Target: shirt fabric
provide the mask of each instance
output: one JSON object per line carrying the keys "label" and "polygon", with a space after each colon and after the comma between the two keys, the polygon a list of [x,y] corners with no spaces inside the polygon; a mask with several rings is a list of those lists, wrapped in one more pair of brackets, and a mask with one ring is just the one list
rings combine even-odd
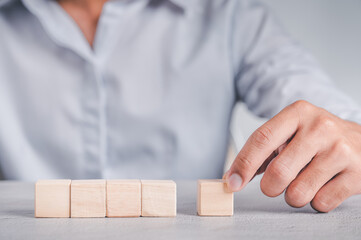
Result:
{"label": "shirt fabric", "polygon": [[105,3],[99,22],[93,48],[91,48],[73,19],[54,0],[0,0],[0,165],[5,179],[34,180],[41,178],[111,178],[176,179],[221,178],[229,136],[229,126],[232,110],[237,101],[244,101],[251,111],[262,117],[271,117],[287,105],[299,99],[304,99],[324,108],[343,118],[361,123],[361,111],[355,103],[337,89],[319,68],[313,58],[286,34],[265,6],[255,1],[237,0],[115,0]]}

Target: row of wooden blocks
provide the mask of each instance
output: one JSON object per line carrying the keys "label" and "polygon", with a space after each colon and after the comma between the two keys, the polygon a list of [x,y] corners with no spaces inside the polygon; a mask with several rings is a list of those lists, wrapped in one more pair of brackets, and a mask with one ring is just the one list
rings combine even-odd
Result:
{"label": "row of wooden blocks", "polygon": [[[174,181],[168,180],[60,180],[39,180],[35,186],[35,217],[137,217],[141,216],[154,217],[172,217],[176,216],[176,185]],[[233,215],[233,193],[227,191],[225,184],[222,180],[198,180],[198,199],[197,204],[198,214],[202,216],[228,216]]]}

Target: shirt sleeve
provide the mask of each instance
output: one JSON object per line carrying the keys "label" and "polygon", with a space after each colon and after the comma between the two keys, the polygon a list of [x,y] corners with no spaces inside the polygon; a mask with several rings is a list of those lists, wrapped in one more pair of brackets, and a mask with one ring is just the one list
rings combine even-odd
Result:
{"label": "shirt sleeve", "polygon": [[291,39],[272,15],[266,6],[254,1],[245,1],[235,8],[232,32],[232,44],[231,52],[234,65],[235,83],[238,99],[246,103],[247,107],[256,115],[269,118],[276,114],[286,106],[298,100],[305,100],[317,106],[321,107],[338,116],[344,119],[361,123],[361,111],[359,107],[352,99],[342,92],[331,82],[329,78],[321,69],[313,57],[296,42]]}

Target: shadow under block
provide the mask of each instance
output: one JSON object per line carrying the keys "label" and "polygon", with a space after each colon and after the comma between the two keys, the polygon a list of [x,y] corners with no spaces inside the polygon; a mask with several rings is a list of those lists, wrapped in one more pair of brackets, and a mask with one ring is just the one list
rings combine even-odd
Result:
{"label": "shadow under block", "polygon": [[107,206],[106,217],[139,217],[141,214],[141,180],[107,180],[106,193],[107,191]]}
{"label": "shadow under block", "polygon": [[142,188],[142,216],[157,217],[172,217],[176,216],[176,182],[169,180],[141,180]]}
{"label": "shadow under block", "polygon": [[105,217],[106,209],[106,180],[73,180],[71,186],[71,217]]}
{"label": "shadow under block", "polygon": [[35,185],[35,217],[47,217],[70,218],[70,188],[71,180],[39,180]]}
{"label": "shadow under block", "polygon": [[228,192],[226,184],[220,179],[215,179],[213,180],[198,180],[198,196],[197,203],[198,215],[203,216],[233,216],[233,192]]}

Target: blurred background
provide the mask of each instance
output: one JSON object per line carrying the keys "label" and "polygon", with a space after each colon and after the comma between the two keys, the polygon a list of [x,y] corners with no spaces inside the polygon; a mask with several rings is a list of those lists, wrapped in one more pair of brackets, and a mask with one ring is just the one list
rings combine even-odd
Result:
{"label": "blurred background", "polygon": [[[361,68],[360,64],[361,52],[361,0],[261,0],[271,9],[290,35],[313,54],[325,71],[335,83],[338,88],[351,96],[361,106]],[[265,120],[256,117],[249,112],[244,104],[238,103],[234,111],[231,126],[231,131],[233,139],[233,149],[231,149],[225,169],[228,169],[229,163],[233,160],[235,155],[242,147],[245,141],[254,130],[262,124]]]}
{"label": "blurred background", "polygon": [[[291,36],[299,42],[313,54],[325,71],[335,83],[337,87],[349,95],[361,106],[361,60],[361,0],[262,0],[270,8]],[[264,120],[253,116],[243,104],[238,104],[235,109],[231,127],[231,131],[233,136],[237,151],[239,151],[244,142],[253,131],[264,122]]]}

